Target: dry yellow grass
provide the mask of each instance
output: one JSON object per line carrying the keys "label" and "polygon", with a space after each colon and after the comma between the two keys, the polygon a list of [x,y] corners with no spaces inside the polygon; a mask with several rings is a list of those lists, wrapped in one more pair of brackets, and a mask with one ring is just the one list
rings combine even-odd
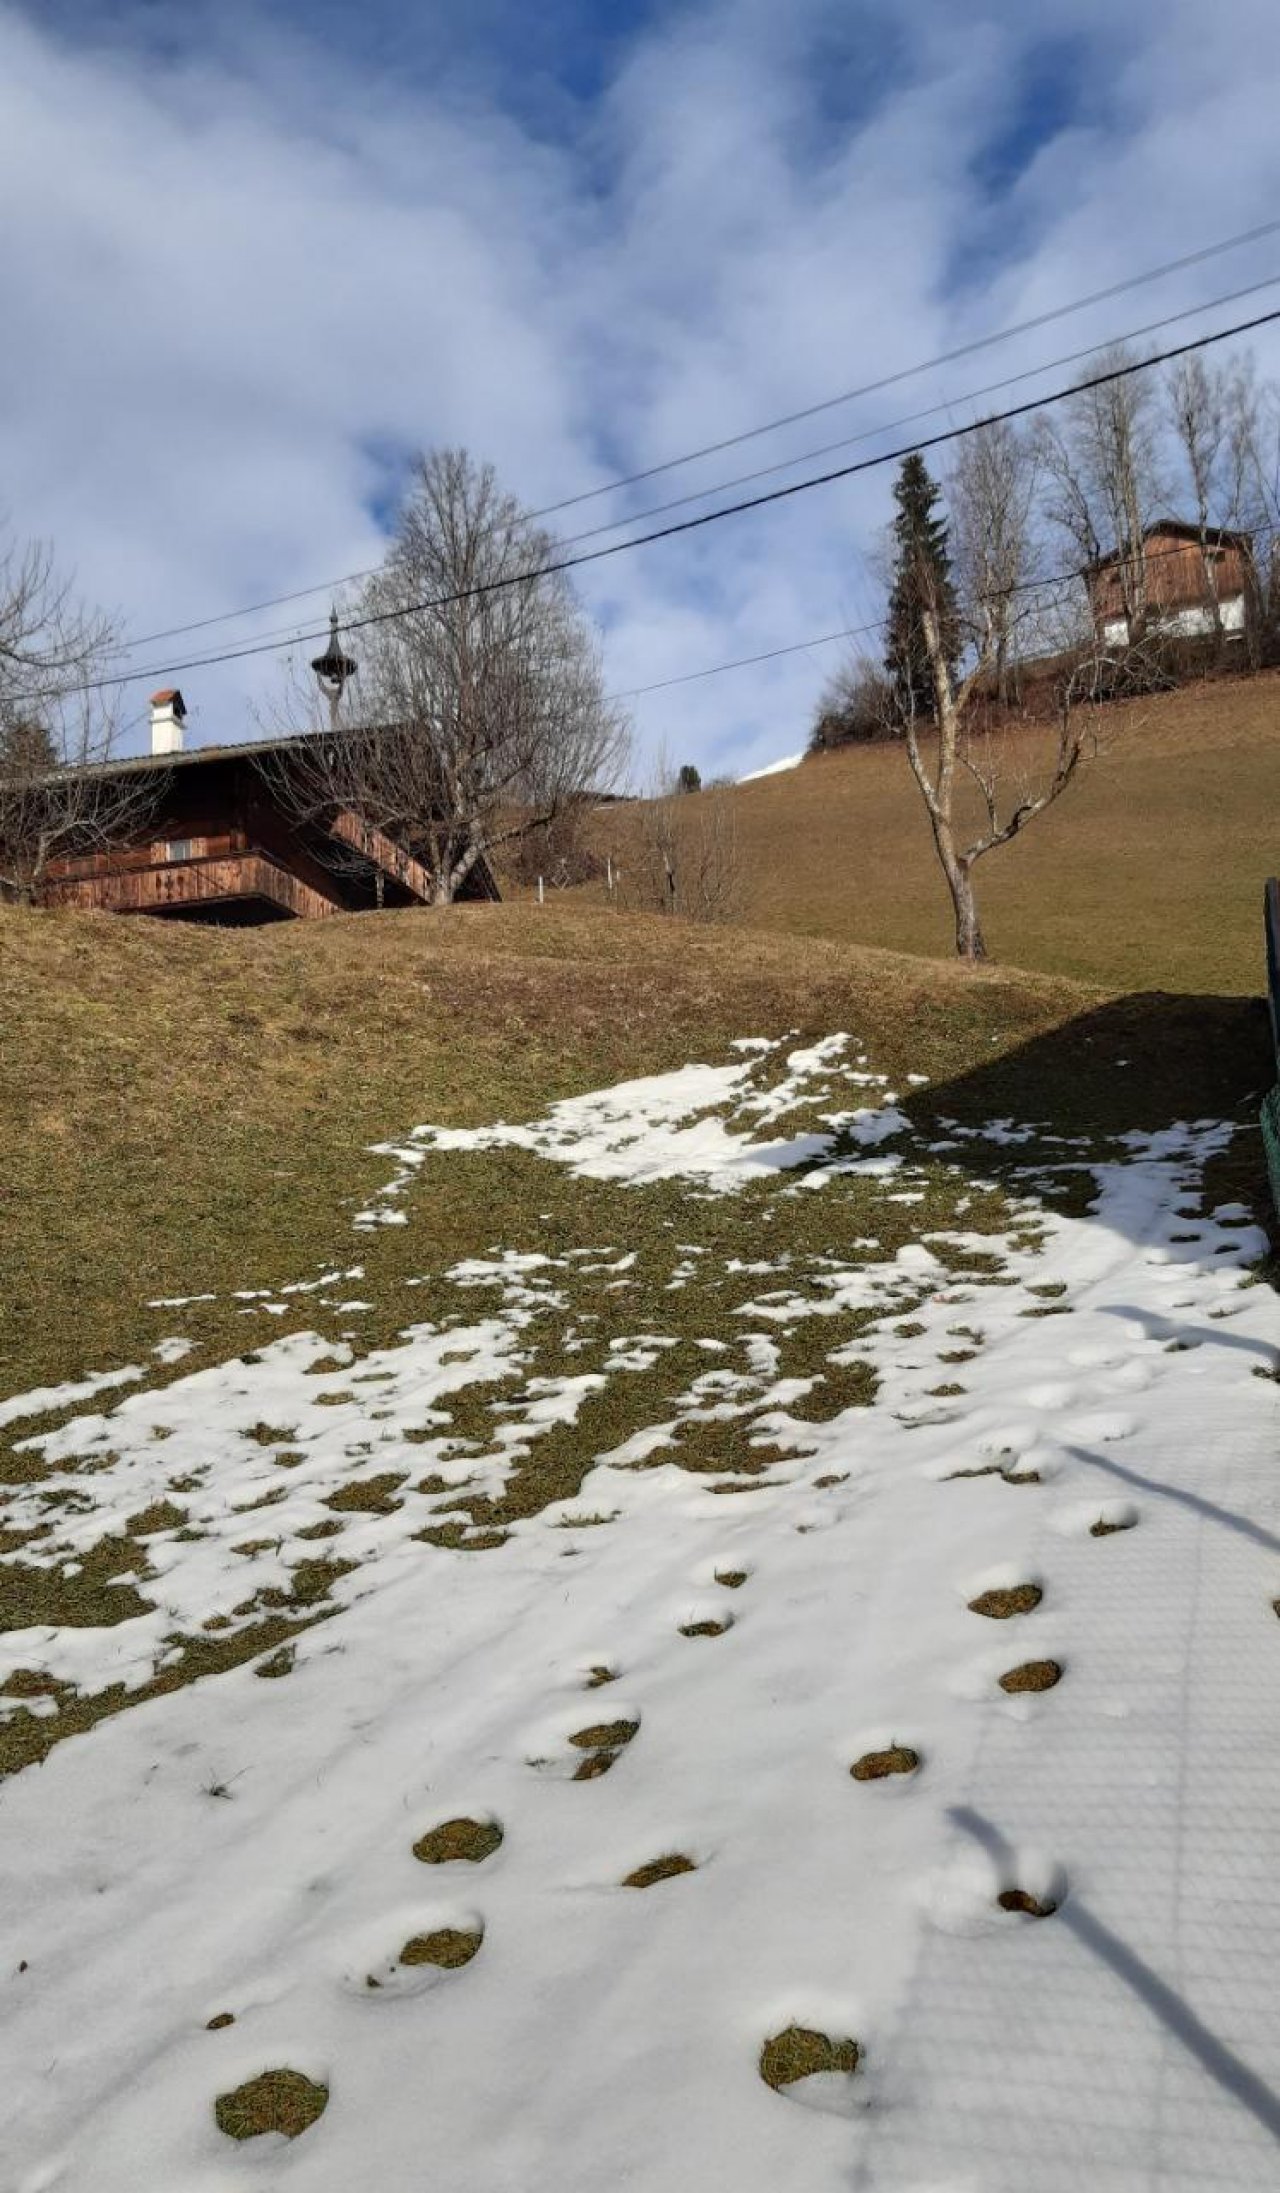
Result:
{"label": "dry yellow grass", "polygon": [[[352,1234],[351,1218],[387,1176],[370,1147],[427,1118],[459,1124],[530,1117],[563,1095],[724,1053],[733,1037],[851,1030],[891,1077],[922,1072],[952,1113],[1056,1119],[1075,1131],[1164,1124],[1172,1101],[1188,1116],[1235,1112],[1270,1075],[1264,1011],[1228,1000],[1133,997],[1118,1002],[1068,979],[998,967],[985,971],[812,937],[702,928],[564,903],[369,915],[255,931],[204,929],[113,917],[0,911],[0,1212],[6,1248],[0,1279],[0,1394],[140,1359],[158,1330],[150,1298],[214,1294],[200,1320],[203,1344],[239,1352],[248,1336],[234,1288],[273,1288],[360,1252],[385,1261],[389,1247]],[[488,1216],[468,1213],[465,1165],[431,1222],[439,1236],[462,1245]],[[811,1415],[854,1401],[859,1369],[822,1366]],[[838,772],[902,758],[855,755],[829,765]],[[288,1426],[262,1430],[288,1450]],[[513,1159],[493,1174],[514,1186]]]}
{"label": "dry yellow grass", "polygon": [[[990,950],[1001,962],[1118,988],[1250,993],[1262,988],[1260,905],[1263,881],[1280,865],[1280,672],[1197,686],[1097,715],[1104,749],[1051,812],[1036,819],[1020,838],[978,864],[977,887]],[[949,899],[933,851],[925,813],[901,747],[863,747],[811,759],[797,769],[741,786],[731,795],[744,869],[741,920],[750,926],[928,955],[949,955],[953,943]],[[621,807],[600,817],[600,828],[623,849],[632,817]]]}
{"label": "dry yellow grass", "polygon": [[[144,1331],[123,1309],[159,1297],[277,1284],[353,1251],[350,1216],[387,1175],[368,1147],[427,1117],[462,1124],[532,1116],[549,1101],[590,1087],[718,1054],[734,1036],[853,1026],[875,1035],[878,1061],[889,1072],[917,1065],[939,1077],[1024,1036],[1062,1022],[1091,998],[1061,983],[997,975],[974,981],[891,955],[853,953],[830,942],[704,931],[582,908],[498,906],[346,918],[253,931],[220,930],[117,917],[0,911],[0,1211],[6,1250],[0,1277],[0,1394],[129,1359]],[[244,1324],[232,1314],[225,1337],[243,1346]]]}

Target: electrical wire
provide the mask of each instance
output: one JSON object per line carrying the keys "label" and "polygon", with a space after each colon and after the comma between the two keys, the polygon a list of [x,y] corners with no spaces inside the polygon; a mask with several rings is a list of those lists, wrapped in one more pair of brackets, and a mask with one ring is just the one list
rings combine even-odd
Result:
{"label": "electrical wire", "polygon": [[[1273,220],[1216,242],[1072,301],[869,383],[633,473],[521,515],[520,523],[531,523],[726,450],[932,371],[1164,278],[1279,232],[1280,220]],[[374,566],[244,607],[138,637],[123,643],[120,651],[130,651],[303,600],[373,576],[381,566]],[[803,462],[843,445],[837,443],[786,462]],[[1245,289],[1217,301],[1221,304],[1252,292]],[[1092,345],[1079,357],[1104,346]],[[1184,314],[1152,325],[1157,328]],[[1213,309],[1208,305],[1187,310]]]}
{"label": "electrical wire", "polygon": [[[902,460],[906,456],[964,439],[983,427],[1008,422],[1212,346],[1280,320],[1280,307],[1173,347],[1144,360],[1127,363],[998,412],[835,469],[642,534],[439,596],[349,619],[343,628],[348,634],[525,585],[659,541],[674,538]],[[273,642],[259,642],[181,663],[105,675],[74,688],[79,692],[104,690],[153,678],[250,658],[272,650]],[[324,630],[298,636],[300,644],[325,639]],[[58,696],[32,695],[33,700]]]}
{"label": "electrical wire", "polygon": [[[1187,307],[1099,344],[1093,344],[914,412],[770,465],[576,534],[565,536],[558,544],[566,548],[648,520],[693,503],[776,474],[844,448],[856,446],[879,435],[896,432],[922,421],[979,401],[992,394],[1092,357],[1112,348],[1120,348],[1201,313],[1239,302],[1279,283],[1280,275],[1273,275],[1198,305]],[[254,635],[255,642],[264,647],[302,645],[310,636],[293,624]]]}

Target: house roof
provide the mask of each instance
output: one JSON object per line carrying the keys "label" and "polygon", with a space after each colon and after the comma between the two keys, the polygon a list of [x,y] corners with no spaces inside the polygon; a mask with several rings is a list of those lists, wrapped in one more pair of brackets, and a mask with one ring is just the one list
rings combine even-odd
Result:
{"label": "house roof", "polygon": [[[1198,522],[1169,517],[1153,520],[1144,529],[1143,537],[1146,541],[1159,534],[1173,534],[1179,537],[1199,541],[1203,530]],[[1205,526],[1203,532],[1205,539],[1217,545],[1227,543],[1245,546],[1250,545],[1252,536],[1245,531],[1223,527]]]}
{"label": "house roof", "polygon": [[269,739],[208,746],[158,754],[150,753],[97,763],[73,773],[98,777],[153,772],[167,774],[174,769],[186,769],[248,756],[258,756],[302,748],[310,739],[325,735],[317,731]]}
{"label": "house roof", "polygon": [[[1154,519],[1143,528],[1142,539],[1144,544],[1158,537],[1171,535],[1180,539],[1200,542],[1202,529],[1198,522],[1169,517]],[[1215,546],[1234,545],[1250,551],[1253,537],[1248,532],[1206,525],[1203,529],[1203,536],[1207,544]],[[1085,567],[1087,574],[1101,572],[1119,561],[1123,551],[1117,548],[1095,559]]]}

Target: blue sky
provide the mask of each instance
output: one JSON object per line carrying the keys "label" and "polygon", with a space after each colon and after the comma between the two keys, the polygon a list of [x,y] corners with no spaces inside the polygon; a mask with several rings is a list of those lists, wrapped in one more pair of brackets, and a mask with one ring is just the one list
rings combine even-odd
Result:
{"label": "blue sky", "polygon": [[[11,527],[46,537],[134,636],[324,581],[378,560],[403,456],[431,442],[463,442],[537,506],[909,365],[1269,217],[1280,202],[1280,135],[1273,124],[1280,24],[1273,0],[1136,0],[1026,6],[1023,0],[772,0],[474,1],[462,7],[322,0],[289,9],[234,0],[0,0],[0,248],[8,336],[0,351],[0,469]],[[875,475],[584,573],[614,688],[626,690],[871,618],[890,479]],[[565,516],[572,531],[937,402],[961,419],[970,388],[1280,268],[1280,249],[1263,245],[1035,336]],[[798,748],[834,650],[825,647],[636,702],[638,749],[736,773]],[[250,735],[280,682],[290,613],[227,625],[228,640],[280,633],[280,649],[255,663],[180,673],[200,739]],[[132,658],[164,682],[166,644]],[[323,626],[329,600],[321,592],[298,616]]]}

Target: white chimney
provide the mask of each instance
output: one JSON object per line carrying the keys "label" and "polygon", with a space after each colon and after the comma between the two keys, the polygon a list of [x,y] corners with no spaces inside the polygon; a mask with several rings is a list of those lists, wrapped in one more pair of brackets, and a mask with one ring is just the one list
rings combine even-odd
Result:
{"label": "white chimney", "polygon": [[186,708],[180,689],[162,689],[151,696],[150,707],[151,735],[151,751],[153,755],[177,753],[183,751]]}

